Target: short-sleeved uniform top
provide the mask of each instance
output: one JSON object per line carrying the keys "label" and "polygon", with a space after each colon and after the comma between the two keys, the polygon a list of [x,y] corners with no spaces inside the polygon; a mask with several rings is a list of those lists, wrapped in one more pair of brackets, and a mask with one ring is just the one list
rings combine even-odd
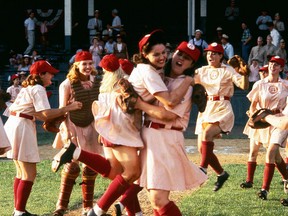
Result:
{"label": "short-sleeved uniform top", "polygon": [[[28,119],[11,115],[10,115],[4,126],[7,135],[11,145],[12,149],[7,152],[7,157],[16,160],[33,163],[40,162],[40,160],[37,143],[37,137],[36,126],[35,121]],[[47,95],[46,90],[43,86],[36,84],[38,85],[30,86],[21,89],[15,101],[10,107],[9,110],[18,113],[23,113],[32,116],[37,112],[45,110],[50,109],[50,106]]]}
{"label": "short-sleeved uniform top", "polygon": [[[81,127],[76,125],[71,121],[69,117],[69,112],[68,116],[65,121],[61,123],[60,128],[60,132],[57,134],[53,143],[53,147],[59,149],[65,145],[69,139],[73,137],[77,138],[77,143],[74,143],[79,147],[84,150],[91,152],[98,153],[102,153],[103,149],[101,145],[98,142],[98,134],[94,127],[94,120],[89,125],[85,127]],[[59,108],[70,104],[75,101],[71,84],[69,79],[65,79],[59,86]],[[90,75],[90,79],[87,81],[82,81],[81,83],[84,89],[92,88],[94,80],[94,76]]]}
{"label": "short-sleeved uniform top", "polygon": [[[184,137],[183,132],[187,127],[191,109],[191,102],[192,88],[190,87],[184,97],[180,104],[168,110],[178,116],[174,121],[168,122],[156,119],[146,115],[144,119],[167,125],[167,127],[160,129],[142,127],[142,136],[145,146],[145,147],[140,153],[141,157],[142,171],[140,179],[140,185],[148,189],[158,189],[171,191],[174,190],[182,190],[191,189],[200,186],[208,177],[194,164],[187,157],[184,145]],[[169,91],[179,87],[186,76],[179,76],[177,79],[167,78]],[[182,127],[183,131],[174,130],[168,129],[172,126],[177,127]],[[159,106],[164,106],[158,101],[156,101],[152,104]]]}
{"label": "short-sleeved uniform top", "polygon": [[[199,83],[203,85],[206,89],[208,96],[223,96],[232,97],[234,93],[234,87],[233,83],[239,87],[241,79],[241,75],[239,74],[230,66],[222,63],[220,68],[214,68],[210,66],[204,66],[200,68],[195,71],[195,83]],[[208,100],[206,108],[204,112],[202,113],[199,112],[196,124],[195,134],[201,134],[203,130],[202,123],[214,123],[218,122],[222,132],[230,132],[234,125],[234,119],[235,119],[230,100],[222,100],[214,101]]]}
{"label": "short-sleeved uniform top", "polygon": [[[278,82],[274,83],[269,82],[268,77],[263,79],[256,82],[253,87],[251,91],[247,94],[247,98],[252,102],[257,102],[256,109],[266,108],[271,109],[277,109],[281,111],[285,109],[286,103],[286,99],[288,95],[288,81],[283,79],[279,78]],[[253,129],[246,124],[243,133],[247,135],[250,138],[261,143],[265,144],[269,143],[272,135],[272,131],[276,128],[272,127],[273,126],[263,129]]]}
{"label": "short-sleeved uniform top", "polygon": [[9,108],[12,104],[11,100],[12,101],[16,101],[15,100],[22,87],[21,85],[16,86],[12,85],[13,86],[8,87],[6,91],[8,93],[12,96],[11,97],[10,101],[6,102],[6,105],[7,107],[3,113],[3,115],[7,116],[8,118],[10,114],[9,113]]}

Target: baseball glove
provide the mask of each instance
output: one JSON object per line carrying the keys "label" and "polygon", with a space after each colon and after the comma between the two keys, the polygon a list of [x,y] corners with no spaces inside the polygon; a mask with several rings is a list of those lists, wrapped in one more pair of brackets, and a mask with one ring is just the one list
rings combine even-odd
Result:
{"label": "baseball glove", "polygon": [[130,114],[134,113],[135,109],[134,107],[139,96],[138,95],[134,89],[132,85],[127,79],[123,78],[121,78],[118,82],[118,86],[120,87],[120,91],[121,93],[117,98],[117,102],[120,107],[123,111],[124,112]]}
{"label": "baseball glove", "polygon": [[199,112],[204,112],[207,104],[207,94],[206,90],[204,86],[200,84],[196,84],[193,86],[192,99],[192,103],[194,103],[197,107]]}
{"label": "baseball glove", "polygon": [[250,72],[251,72],[248,65],[247,64],[242,58],[242,57],[238,55],[235,55],[228,60],[228,64],[233,67],[236,71],[237,72],[243,76],[249,76]]}
{"label": "baseball glove", "polygon": [[272,114],[274,114],[273,111],[265,108],[264,108],[257,110],[249,117],[248,124],[251,128],[257,129],[261,129],[266,128],[270,126],[270,124],[263,119],[268,115]]}
{"label": "baseball glove", "polygon": [[66,115],[63,115],[46,121],[42,124],[42,128],[48,132],[57,133],[61,130],[59,130],[59,125],[66,119]]}

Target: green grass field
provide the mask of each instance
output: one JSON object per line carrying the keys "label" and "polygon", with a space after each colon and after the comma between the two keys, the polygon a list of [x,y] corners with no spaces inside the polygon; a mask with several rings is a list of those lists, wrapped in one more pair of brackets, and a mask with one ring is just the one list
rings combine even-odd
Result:
{"label": "green grass field", "polygon": [[[246,175],[246,165],[231,164],[223,167],[230,173],[230,178],[225,184],[222,189],[217,192],[212,191],[213,185],[216,179],[215,173],[210,176],[208,182],[199,189],[184,197],[178,204],[184,216],[192,216],[197,215],[206,216],[210,215],[217,216],[240,216],[261,215],[266,216],[279,215],[288,215],[288,207],[283,207],[280,203],[280,198],[288,197],[283,193],[283,186],[280,184],[281,178],[278,172],[276,171],[273,179],[270,191],[268,195],[268,200],[264,201],[259,199],[256,194],[260,188],[262,182],[263,166],[258,166],[256,172],[254,188],[248,189],[241,189],[239,186]],[[55,174],[50,169],[52,161],[46,160],[37,165],[38,171],[37,177],[27,205],[27,210],[40,215],[45,216],[51,215],[54,210],[58,195],[60,182],[60,172]],[[13,180],[15,173],[14,163],[11,161],[0,162],[0,169],[2,176],[0,180],[0,192],[1,196],[0,207],[0,216],[9,216],[13,211]],[[81,207],[81,188],[79,185],[81,178],[77,178],[70,201],[70,210]],[[108,180],[98,177],[95,189],[95,199],[101,195],[109,184]]]}
{"label": "green grass field", "polygon": [[[225,170],[229,171],[230,177],[221,190],[217,192],[213,192],[213,186],[216,179],[215,173],[210,170],[208,181],[199,189],[190,193],[177,203],[181,210],[184,216],[249,216],[253,215],[262,216],[276,216],[288,215],[288,207],[285,207],[280,204],[280,198],[288,198],[288,195],[284,194],[283,187],[280,183],[282,178],[276,169],[268,196],[268,200],[264,201],[258,198],[257,193],[261,188],[264,165],[257,166],[254,181],[254,187],[250,189],[243,189],[239,186],[246,177],[246,164],[229,164],[224,166]],[[54,211],[58,196],[60,184],[60,171],[54,174],[51,170],[51,160],[44,160],[37,165],[37,177],[27,204],[27,210],[33,213],[36,213],[42,216],[48,216]],[[10,160],[0,161],[0,171],[1,175],[0,182],[0,216],[10,216],[13,211],[13,181],[15,174],[15,168],[14,163]],[[81,207],[82,200],[80,183],[82,178],[78,177],[72,193],[69,205],[69,210],[77,209]],[[96,181],[94,198],[97,199],[106,189],[110,181],[99,176]],[[42,133],[38,135],[39,145],[50,143],[54,140],[54,135],[50,133]]]}

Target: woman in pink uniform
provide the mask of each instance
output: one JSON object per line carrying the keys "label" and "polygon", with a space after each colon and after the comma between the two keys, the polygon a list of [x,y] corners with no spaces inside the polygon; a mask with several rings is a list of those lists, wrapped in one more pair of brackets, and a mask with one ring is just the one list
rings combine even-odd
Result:
{"label": "woman in pink uniform", "polygon": [[[83,103],[82,109],[69,112],[65,121],[60,124],[60,131],[56,136],[53,145],[54,148],[60,149],[69,141],[73,138],[73,142],[82,149],[90,152],[102,154],[103,152],[103,148],[98,142],[98,134],[94,127],[94,119],[91,108],[93,101],[98,98],[100,82],[101,80],[93,64],[92,54],[87,51],[81,51],[76,54],[74,62],[70,69],[66,79],[59,85],[59,107],[66,106],[76,100]],[[56,205],[56,209],[53,214],[55,216],[63,216],[68,207],[69,201],[75,181],[80,173],[79,161],[73,161],[66,164],[61,173],[61,184],[59,196]],[[83,164],[82,165],[82,183],[81,183],[83,202],[82,209],[82,214],[85,215],[93,206],[94,191],[97,174],[96,172]]]}
{"label": "woman in pink uniform", "polygon": [[9,108],[15,100],[22,87],[20,83],[20,76],[18,74],[14,74],[11,76],[10,85],[7,89],[6,92],[10,94],[11,96],[11,97],[10,101],[6,102],[7,107],[3,113],[3,115],[9,117],[10,113],[9,112]]}
{"label": "woman in pink uniform", "polygon": [[[269,61],[268,69],[269,73],[267,77],[262,80],[257,81],[254,86],[247,96],[250,100],[251,104],[249,112],[252,113],[257,109],[262,108],[266,108],[270,109],[274,112],[276,116],[281,114],[284,109],[286,105],[286,99],[288,95],[288,81],[281,79],[279,75],[283,68],[285,64],[285,60],[277,56],[273,56]],[[275,167],[278,169],[284,181],[284,190],[287,194],[288,190],[288,173],[286,169],[286,165],[279,151],[279,147],[285,147],[288,131],[279,129],[272,126],[266,129],[258,130],[254,130],[254,137],[260,136],[263,143],[267,143],[267,148],[263,180],[261,189],[258,193],[259,198],[266,200],[269,192],[270,186],[274,173]]]}
{"label": "woman in pink uniform", "polygon": [[[145,111],[145,116],[144,125],[141,132],[145,147],[144,149],[140,151],[142,171],[139,181],[140,185],[148,190],[150,202],[151,202],[155,216],[165,215],[166,216],[178,216],[182,215],[179,209],[175,203],[169,199],[170,191],[179,191],[186,190],[198,187],[206,181],[207,177],[198,167],[189,160],[185,152],[183,131],[185,131],[188,125],[192,104],[191,98],[192,92],[192,87],[189,87],[185,95],[181,99],[181,103],[172,108],[166,106],[156,99],[152,105],[139,100],[135,107]],[[167,85],[168,91],[172,91],[180,86],[187,75],[192,75],[191,70],[200,56],[200,51],[193,45],[182,42],[176,49],[171,60],[167,64],[165,71],[165,76],[164,80]],[[177,180],[174,179],[177,175]]]}
{"label": "woman in pink uniform", "polygon": [[198,147],[201,157],[200,169],[206,174],[208,166],[209,164],[217,174],[217,181],[213,190],[218,191],[223,186],[224,182],[228,179],[229,175],[222,167],[217,157],[213,152],[214,146],[214,139],[223,133],[230,133],[234,124],[234,114],[230,100],[234,92],[234,84],[243,90],[247,86],[248,80],[248,76],[242,76],[233,69],[232,67],[222,63],[224,56],[224,51],[222,45],[214,42],[205,49],[208,65],[200,68],[195,71],[195,83],[200,83],[205,87],[208,95],[207,98],[208,99],[206,108],[203,114],[199,112],[196,124],[195,134],[198,134]]}
{"label": "woman in pink uniform", "polygon": [[125,76],[125,74],[118,61],[118,59],[115,55],[111,54],[103,57],[100,64],[104,71],[103,79],[101,83],[99,96],[97,100],[93,102],[92,109],[95,120],[95,130],[99,133],[101,142],[104,146],[105,158],[99,154],[92,153],[78,148],[72,143],[58,153],[54,158],[53,168],[56,172],[62,164],[72,159],[80,161],[84,163],[92,169],[106,177],[112,180],[105,192],[90,211],[86,214],[89,216],[102,215],[106,213],[111,205],[130,187],[133,182],[139,178],[140,174],[140,160],[138,154],[138,150],[144,147],[140,134],[139,120],[133,115],[124,113],[116,101],[120,94],[120,89],[117,84],[119,80]]}
{"label": "woman in pink uniform", "polygon": [[30,69],[30,74],[22,84],[23,87],[17,97],[14,103],[10,107],[10,115],[4,126],[6,133],[11,144],[12,149],[7,152],[7,157],[13,159],[16,167],[16,175],[14,181],[14,216],[27,216],[36,215],[29,213],[26,209],[26,204],[32,189],[33,184],[37,174],[36,165],[40,160],[37,143],[37,136],[35,119],[45,121],[62,115],[71,110],[81,109],[83,103],[75,102],[67,106],[57,109],[51,109],[47,96],[45,87],[51,85],[51,80],[58,71],[58,70],[51,66],[47,61],[39,60],[32,65]]}

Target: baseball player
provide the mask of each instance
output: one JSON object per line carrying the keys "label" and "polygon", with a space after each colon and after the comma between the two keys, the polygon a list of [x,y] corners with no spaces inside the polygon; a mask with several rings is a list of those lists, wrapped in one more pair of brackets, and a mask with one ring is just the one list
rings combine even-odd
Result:
{"label": "baseball player", "polygon": [[10,113],[9,112],[9,108],[15,100],[22,87],[20,84],[20,78],[18,74],[13,74],[11,77],[10,81],[10,85],[7,89],[6,92],[10,94],[11,96],[11,97],[10,101],[6,102],[7,107],[3,113],[3,115],[9,117]]}
{"label": "baseball player", "polygon": [[[278,56],[274,56],[269,60],[268,69],[268,76],[262,80],[257,81],[254,85],[252,89],[247,96],[251,102],[251,104],[249,112],[252,113],[257,109],[262,108],[267,108],[272,110],[275,115],[282,115],[281,113],[286,105],[286,99],[288,95],[288,81],[281,79],[279,75],[283,68],[285,63],[284,59],[283,59]],[[261,189],[258,193],[259,198],[266,200],[269,192],[270,186],[274,173],[275,167],[276,167],[282,176],[284,183],[284,190],[287,194],[288,191],[287,186],[288,173],[286,169],[286,165],[281,155],[280,154],[279,147],[286,147],[286,140],[288,133],[288,131],[273,127],[268,127],[267,129],[255,130],[251,130],[249,135],[255,140],[267,145],[266,160],[262,185]],[[254,162],[253,168],[255,171],[256,162]]]}
{"label": "baseball player", "polygon": [[65,161],[77,160],[84,163],[95,171],[112,180],[104,194],[90,210],[87,214],[89,216],[102,215],[106,213],[111,205],[127,190],[140,175],[140,161],[138,153],[139,149],[143,148],[143,142],[141,138],[138,124],[141,120],[142,115],[137,116],[123,112],[117,101],[120,95],[119,87],[117,83],[125,74],[119,63],[118,59],[114,54],[104,56],[99,65],[104,69],[103,81],[101,82],[99,98],[93,102],[92,106],[93,114],[95,119],[94,126],[100,136],[100,140],[104,147],[105,157],[98,154],[92,153],[76,147],[72,142],[67,149],[63,149],[54,157],[53,168],[56,172]]}
{"label": "baseball player", "polygon": [[11,144],[12,149],[7,152],[7,158],[13,159],[16,167],[16,175],[14,179],[14,216],[27,216],[36,215],[29,213],[26,209],[26,204],[32,189],[33,184],[37,174],[36,165],[40,160],[37,143],[35,118],[36,119],[44,121],[63,115],[68,111],[80,109],[82,107],[82,103],[77,101],[67,106],[57,109],[51,109],[47,96],[45,87],[46,87],[52,84],[51,80],[59,70],[55,69],[51,64],[44,60],[38,60],[30,67],[30,74],[22,84],[23,87],[19,93],[14,103],[9,107],[10,115],[4,126],[8,138]]}
{"label": "baseball player", "polygon": [[[90,152],[102,154],[103,150],[102,146],[98,142],[98,134],[94,127],[94,119],[91,108],[92,102],[98,98],[100,82],[100,78],[97,76],[91,52],[85,51],[81,51],[76,54],[75,61],[68,72],[67,77],[59,86],[59,107],[66,106],[76,100],[83,103],[82,109],[76,111],[72,111],[68,113],[66,120],[61,123],[60,127],[60,131],[56,136],[53,145],[54,148],[61,149],[72,137],[74,142],[80,148]],[[73,161],[65,165],[61,173],[61,184],[59,196],[56,205],[56,209],[53,214],[55,216],[63,216],[68,207],[69,201],[75,181],[80,173],[79,161]],[[94,190],[97,173],[82,163],[82,182],[81,182],[83,202],[82,203],[82,214],[85,215],[93,206]]]}
{"label": "baseball player", "polygon": [[208,96],[207,106],[203,113],[199,112],[196,124],[195,134],[198,134],[198,147],[201,157],[200,169],[206,174],[208,166],[209,164],[218,175],[213,191],[218,191],[229,177],[228,172],[224,171],[217,157],[213,152],[214,146],[214,139],[221,134],[226,134],[230,132],[234,124],[234,115],[230,100],[234,92],[234,84],[240,88],[243,89],[248,86],[248,76],[242,76],[234,70],[231,66],[223,64],[222,61],[224,57],[224,51],[222,45],[212,42],[206,50],[205,48],[208,65],[200,68],[196,69],[194,78],[196,83],[202,84],[206,89]]}
{"label": "baseball player", "polygon": [[[191,98],[192,92],[192,87],[190,87],[182,99],[181,103],[172,108],[166,107],[158,100],[153,101],[153,106],[140,100],[138,106],[138,100],[135,107],[143,110],[145,114],[144,125],[141,132],[145,148],[140,151],[142,170],[139,181],[140,185],[148,190],[149,198],[153,208],[154,215],[178,216],[182,215],[176,203],[169,199],[170,191],[178,191],[190,189],[198,187],[206,181],[207,177],[199,168],[188,159],[184,149],[184,137],[183,132],[187,128],[192,104]],[[184,41],[177,47],[175,52],[172,57],[168,62],[165,69],[165,76],[164,80],[167,85],[168,91],[172,91],[180,86],[185,78],[185,74],[189,74],[194,66],[200,55],[200,51],[195,46]],[[155,57],[157,49],[152,48],[151,53]],[[177,181],[174,180],[177,175]],[[151,87],[154,84],[150,83]]]}

